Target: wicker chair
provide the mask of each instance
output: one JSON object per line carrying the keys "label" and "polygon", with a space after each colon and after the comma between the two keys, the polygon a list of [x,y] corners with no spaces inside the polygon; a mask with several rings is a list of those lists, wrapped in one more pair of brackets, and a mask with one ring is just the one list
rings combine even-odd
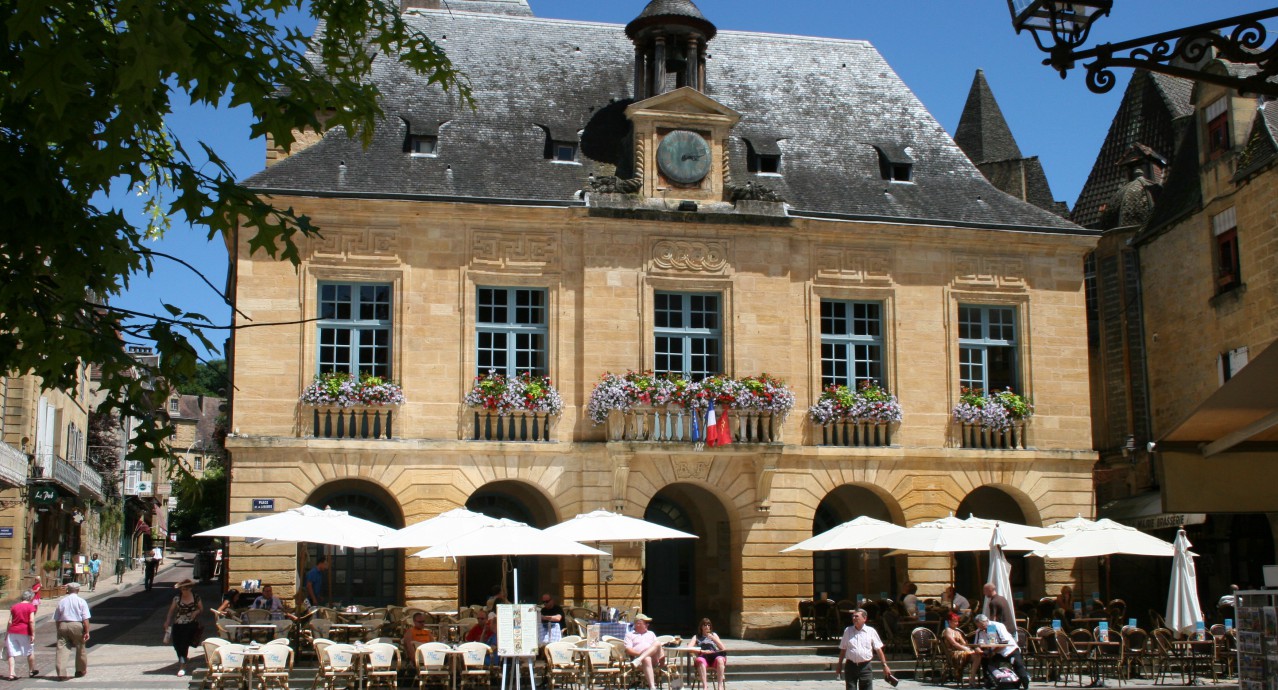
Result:
{"label": "wicker chair", "polygon": [[936,679],[940,674],[940,670],[936,663],[936,658],[934,654],[934,649],[937,637],[929,628],[917,627],[910,632],[910,640],[915,662],[914,675],[915,680],[923,678],[925,673],[931,678]]}
{"label": "wicker chair", "polygon": [[799,630],[800,640],[804,640],[810,637],[815,639],[815,620],[813,611],[815,603],[811,600],[801,600],[798,602],[799,618]]}
{"label": "wicker chair", "polygon": [[1057,683],[1064,681],[1067,686],[1071,676],[1076,676],[1081,687],[1083,684],[1083,673],[1087,671],[1094,681],[1098,674],[1095,668],[1093,659],[1088,651],[1079,649],[1075,644],[1073,639],[1063,631],[1057,629],[1054,633],[1056,645],[1060,655],[1061,672],[1057,677]]}
{"label": "wicker chair", "polygon": [[1059,677],[1061,669],[1061,655],[1056,645],[1053,628],[1049,626],[1040,626],[1030,641],[1031,657],[1038,672],[1037,676],[1045,680],[1051,680]]}

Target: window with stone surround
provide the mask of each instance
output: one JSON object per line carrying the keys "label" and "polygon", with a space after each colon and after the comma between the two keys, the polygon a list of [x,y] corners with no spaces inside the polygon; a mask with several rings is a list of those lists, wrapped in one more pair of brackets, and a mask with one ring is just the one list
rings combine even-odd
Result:
{"label": "window with stone surround", "polygon": [[548,375],[548,359],[547,294],[545,289],[505,287],[479,287],[477,297],[476,332],[476,352],[477,372],[483,374],[492,370],[508,376],[514,376],[525,372],[540,375]]}
{"label": "window with stone surround", "polygon": [[965,388],[993,391],[1008,388],[1020,392],[1017,370],[1017,356],[1018,338],[1015,308],[1010,306],[984,306],[960,304],[959,309],[959,343],[960,385]]}
{"label": "window with stone surround", "polygon": [[822,376],[822,387],[841,385],[855,389],[863,382],[874,382],[885,386],[883,360],[882,302],[870,302],[822,299],[820,305]]}
{"label": "window with stone surround", "polygon": [[389,378],[391,374],[392,287],[388,284],[375,284],[324,282],[319,284],[318,321],[318,347],[317,366],[319,373],[343,372]]}
{"label": "window with stone surround", "polygon": [[1236,223],[1236,209],[1232,207],[1212,217],[1212,225],[1214,244],[1214,260],[1217,292],[1229,291],[1241,284],[1238,238]]}
{"label": "window with stone surround", "polygon": [[675,373],[697,380],[722,373],[722,334],[721,295],[713,293],[672,292],[656,291],[654,295],[654,317],[655,355],[654,370],[658,373]]}
{"label": "window with stone surround", "polygon": [[1204,111],[1204,120],[1206,131],[1207,154],[1209,161],[1218,158],[1230,149],[1228,121],[1228,101],[1227,97],[1221,97],[1207,106]]}

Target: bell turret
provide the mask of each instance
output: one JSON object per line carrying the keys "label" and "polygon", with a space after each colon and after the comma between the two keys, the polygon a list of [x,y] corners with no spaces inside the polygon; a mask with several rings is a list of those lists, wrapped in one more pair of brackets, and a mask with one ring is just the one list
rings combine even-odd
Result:
{"label": "bell turret", "polygon": [[634,99],[640,101],[686,86],[704,92],[706,84],[706,45],[717,33],[716,27],[706,19],[691,0],[652,0],[638,16],[626,26],[626,34],[635,44]]}

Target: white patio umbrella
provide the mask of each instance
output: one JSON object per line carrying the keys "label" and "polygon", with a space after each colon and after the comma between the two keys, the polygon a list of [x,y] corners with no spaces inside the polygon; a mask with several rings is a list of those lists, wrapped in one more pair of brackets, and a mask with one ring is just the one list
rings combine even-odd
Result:
{"label": "white patio umbrella", "polygon": [[440,544],[473,531],[485,525],[499,523],[498,519],[462,508],[456,508],[393,532],[380,539],[378,546],[383,549],[404,548],[414,548],[423,549]]}
{"label": "white patio umbrella", "polygon": [[1168,628],[1182,634],[1193,632],[1203,619],[1199,602],[1197,588],[1196,571],[1189,548],[1191,545],[1183,529],[1178,531],[1174,544],[1174,552],[1166,614],[1166,621]]}
{"label": "white patio umbrella", "polygon": [[1007,521],[996,520],[975,517],[973,514],[961,521],[969,526],[993,530],[996,526],[1000,527],[1004,537],[1009,538],[1017,537],[1031,539],[1038,541],[1049,541],[1057,539],[1061,536],[1058,530],[1047,527],[1038,527]]}
{"label": "white patio umbrella", "polygon": [[[988,526],[959,519],[952,516],[917,524],[902,530],[881,536],[862,543],[857,548],[870,549],[877,548],[911,552],[935,553],[981,551],[988,549],[997,523],[990,521]],[[1004,551],[1032,551],[1042,547],[1043,543],[1021,536],[1005,534]],[[1043,528],[1033,528],[1021,525],[1026,530],[1040,530],[1049,534],[1055,534]]]}
{"label": "white patio umbrella", "polygon": [[[1015,634],[1015,615],[1011,585],[1011,565],[1003,553],[1006,539],[1001,526],[996,523],[989,544],[989,557],[990,569],[987,583],[995,586],[996,593],[1004,598],[1007,602],[1009,616],[1013,623],[1011,633]],[[983,606],[983,612],[986,616],[990,616],[990,601],[987,597]]]}
{"label": "white patio umbrella", "polygon": [[[644,542],[671,539],[698,539],[697,535],[684,532],[636,518],[604,510],[598,510],[579,515],[543,530],[548,534],[578,542],[592,544],[626,542]],[[604,591],[603,602],[608,600],[607,589],[608,583],[604,582]],[[596,559],[597,583],[599,579],[600,560]]]}
{"label": "white patio umbrella", "polygon": [[376,547],[380,538],[392,532],[391,528],[353,516],[346,512],[305,505],[259,518],[246,520],[196,534],[195,536],[257,539],[269,542],[310,543],[353,548],[363,548]]}
{"label": "white patio umbrella", "polygon": [[[502,519],[495,524],[482,526],[475,530],[413,554],[422,558],[453,558],[476,556],[505,556],[544,555],[593,556],[606,555],[605,552],[559,537],[517,521]],[[518,575],[516,569],[512,594],[512,603],[518,603]]]}
{"label": "white patio umbrella", "polygon": [[[1078,558],[1107,556],[1118,554],[1170,557],[1174,555],[1173,545],[1137,529],[1108,519],[1092,520],[1079,517],[1053,524],[1049,528],[1060,532],[1064,535],[1030,554],[1044,558]],[[1110,579],[1112,563],[1106,558],[1106,600],[1111,597]]]}
{"label": "white patio umbrella", "polygon": [[898,532],[907,528],[863,515],[784,549],[782,553],[800,550],[813,551],[825,551],[855,549],[860,548],[861,544],[878,537]]}

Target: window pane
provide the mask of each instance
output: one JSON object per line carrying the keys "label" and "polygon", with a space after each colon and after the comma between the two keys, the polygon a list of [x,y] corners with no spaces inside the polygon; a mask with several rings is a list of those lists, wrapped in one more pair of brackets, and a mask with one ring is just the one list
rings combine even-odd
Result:
{"label": "window pane", "polygon": [[683,328],[682,295],[657,292],[654,298],[654,323],[657,328]]}
{"label": "window pane", "polygon": [[846,302],[822,300],[821,305],[821,335],[848,335],[847,316],[848,305]]}
{"label": "window pane", "polygon": [[863,381],[873,381],[885,386],[883,361],[883,347],[882,304],[877,302],[856,302],[833,300],[822,300],[822,386],[839,385],[855,387]]}
{"label": "window pane", "polygon": [[864,381],[883,383],[881,367],[881,348],[876,345],[855,345],[855,376],[854,385],[858,386]]}
{"label": "window pane", "polygon": [[983,390],[987,388],[984,378],[984,350],[980,348],[966,347],[960,347],[960,385],[967,388]]}
{"label": "window pane", "polygon": [[683,358],[683,338],[659,336],[656,338],[655,359],[655,371],[662,373],[684,373]]}
{"label": "window pane", "polygon": [[854,303],[853,307],[854,319],[854,335],[878,338],[881,334],[881,320],[880,313],[881,309],[879,303]]}
{"label": "window pane", "polygon": [[967,307],[960,307],[959,312],[959,335],[960,339],[971,340],[979,340],[984,338],[981,319],[981,310],[977,308]]}
{"label": "window pane", "polygon": [[848,344],[822,343],[822,388],[832,385],[849,385],[848,370]]}
{"label": "window pane", "polygon": [[1016,388],[1015,365],[1015,347],[989,346],[987,350],[987,389],[992,391],[1007,388]]}

